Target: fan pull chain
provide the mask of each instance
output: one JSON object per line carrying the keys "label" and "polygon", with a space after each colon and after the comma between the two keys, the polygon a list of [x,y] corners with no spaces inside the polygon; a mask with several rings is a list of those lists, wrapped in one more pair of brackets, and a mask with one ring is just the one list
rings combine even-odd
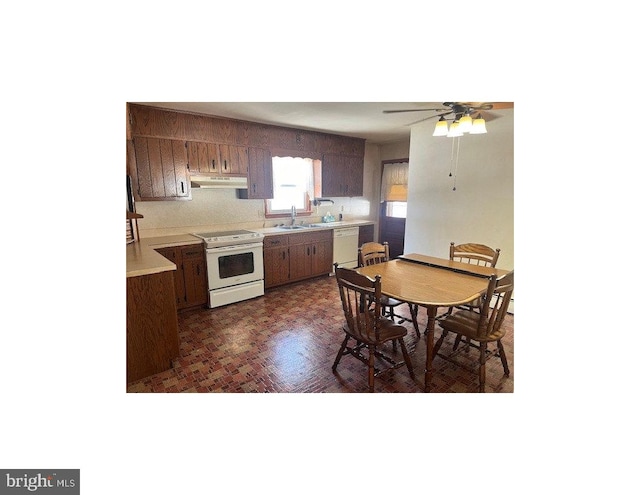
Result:
{"label": "fan pull chain", "polygon": [[454,138],[457,142],[457,150],[455,164],[454,178],[453,191],[456,191],[456,187],[457,173],[459,158],[459,149],[460,143],[459,138]]}
{"label": "fan pull chain", "polygon": [[452,145],[450,161],[450,170],[449,177],[452,177],[453,165],[454,158],[454,154],[455,142],[457,138],[453,138],[452,141]]}

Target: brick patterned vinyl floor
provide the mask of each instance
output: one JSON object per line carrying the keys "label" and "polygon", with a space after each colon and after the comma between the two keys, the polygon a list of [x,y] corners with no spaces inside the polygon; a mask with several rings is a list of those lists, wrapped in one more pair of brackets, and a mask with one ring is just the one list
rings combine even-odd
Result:
{"label": "brick patterned vinyl floor", "polygon": [[[362,362],[349,355],[343,357],[335,373],[331,368],[344,336],[342,329],[344,319],[334,276],[319,278],[270,290],[262,297],[214,309],[194,309],[179,314],[180,357],[174,360],[172,369],[128,384],[126,392],[364,392],[368,392],[367,369]],[[424,335],[418,338],[410,321],[403,324],[409,330],[405,339],[413,364],[416,379],[411,378],[405,366],[382,372],[375,380],[375,392],[423,392],[424,381],[425,349]],[[471,348],[468,353],[459,353],[455,358],[462,366],[455,365],[439,357],[434,358],[432,392],[478,392],[477,372],[468,368],[477,362],[477,350]],[[509,377],[505,377],[499,357],[487,361],[486,392],[512,393],[514,389],[513,314],[505,318],[507,333],[503,341],[511,373]],[[390,343],[383,351],[401,362],[402,358],[399,348],[395,355]],[[440,352],[445,354],[451,350],[454,338],[449,335]],[[419,323],[422,332],[426,324],[426,308],[420,308]],[[408,307],[398,307],[396,313],[408,316]],[[435,340],[441,332],[436,323]]]}

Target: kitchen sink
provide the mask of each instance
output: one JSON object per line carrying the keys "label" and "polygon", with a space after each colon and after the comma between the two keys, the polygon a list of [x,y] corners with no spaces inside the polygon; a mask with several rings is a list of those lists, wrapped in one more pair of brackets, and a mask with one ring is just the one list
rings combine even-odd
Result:
{"label": "kitchen sink", "polygon": [[284,225],[282,226],[277,227],[279,228],[289,230],[293,230],[309,228],[309,225]]}

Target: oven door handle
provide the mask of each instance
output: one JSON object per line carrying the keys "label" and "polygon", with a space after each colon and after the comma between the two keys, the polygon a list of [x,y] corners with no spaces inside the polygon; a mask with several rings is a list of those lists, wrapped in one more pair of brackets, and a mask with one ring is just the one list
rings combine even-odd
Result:
{"label": "oven door handle", "polygon": [[207,248],[205,252],[213,254],[216,253],[228,253],[248,251],[256,248],[260,248],[264,247],[262,243],[248,243],[250,244],[245,244],[229,246],[218,247],[212,248]]}

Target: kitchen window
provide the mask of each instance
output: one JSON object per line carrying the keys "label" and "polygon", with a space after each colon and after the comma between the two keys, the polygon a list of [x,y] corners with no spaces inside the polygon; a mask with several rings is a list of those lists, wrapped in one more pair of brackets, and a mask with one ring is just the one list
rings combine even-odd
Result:
{"label": "kitchen window", "polygon": [[283,157],[273,156],[272,160],[273,182],[273,199],[266,200],[266,217],[290,216],[292,205],[296,208],[297,214],[311,215],[311,201],[315,194],[314,171],[320,171],[320,160],[298,157]]}

